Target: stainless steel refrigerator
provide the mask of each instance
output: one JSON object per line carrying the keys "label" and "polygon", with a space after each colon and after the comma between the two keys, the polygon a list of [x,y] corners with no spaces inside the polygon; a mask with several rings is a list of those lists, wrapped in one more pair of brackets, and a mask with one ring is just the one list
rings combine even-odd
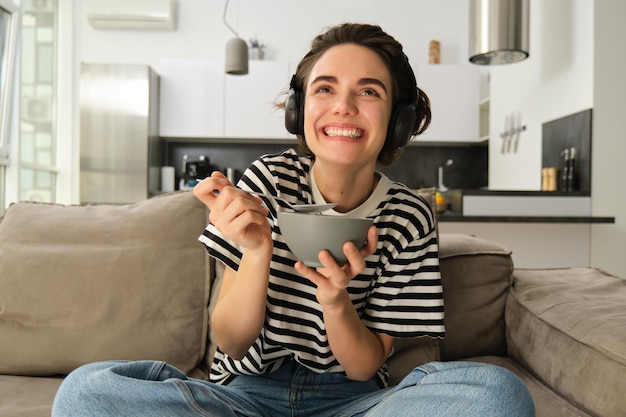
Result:
{"label": "stainless steel refrigerator", "polygon": [[80,86],[80,199],[82,204],[94,203],[123,204],[136,202],[147,198],[160,188],[160,156],[158,140],[158,93],[159,78],[152,68],[146,65],[81,63]]}

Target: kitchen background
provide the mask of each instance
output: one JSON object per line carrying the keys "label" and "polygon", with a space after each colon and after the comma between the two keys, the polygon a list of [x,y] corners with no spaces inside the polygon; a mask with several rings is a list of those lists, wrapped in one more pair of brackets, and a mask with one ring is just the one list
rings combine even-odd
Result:
{"label": "kitchen background", "polygon": [[[531,57],[519,64],[489,67],[489,81],[481,73],[479,94],[473,98],[476,105],[473,115],[477,121],[480,101],[489,99],[489,125],[490,131],[488,184],[490,189],[517,190],[539,190],[541,186],[541,131],[543,123],[593,107],[593,47],[593,3],[586,0],[556,0],[549,2],[531,1]],[[436,39],[441,42],[441,66],[475,67],[468,62],[469,1],[455,0],[443,2],[395,0],[383,3],[370,0],[325,0],[321,2],[300,2],[239,0],[230,2],[228,20],[243,39],[256,38],[265,44],[265,61],[295,63],[307,51],[310,39],[326,26],[345,21],[366,21],[380,24],[402,42],[418,75],[428,68],[429,40]],[[150,32],[119,30],[100,30],[92,28],[84,16],[90,2],[74,2],[73,17],[75,29],[74,67],[79,62],[144,63],[162,73],[162,67],[177,60],[222,60],[226,42],[233,36],[223,23],[224,1],[179,0],[177,28],[174,32]],[[505,118],[512,113],[521,113],[522,123],[528,128],[521,134],[517,154],[500,154],[501,140],[499,136],[506,129]],[[469,115],[442,115],[441,111],[433,116],[448,125],[458,124],[460,119]],[[246,109],[246,96],[234,97],[241,108]],[[464,92],[455,94],[460,101],[466,99]],[[436,138],[454,142],[458,137]],[[480,136],[476,130],[473,139],[478,142]],[[289,82],[287,74],[281,86]],[[203,109],[185,109],[191,113]],[[202,115],[211,118],[211,112]]]}
{"label": "kitchen background", "polygon": [[[625,52],[611,46],[625,34],[621,19],[626,13],[624,3],[606,0],[530,0],[530,58],[517,64],[479,69],[475,113],[441,118],[449,126],[468,116],[477,120],[473,138],[443,137],[410,147],[403,157],[421,169],[408,175],[409,181],[433,183],[437,166],[450,158],[455,161],[446,171],[446,185],[456,187],[454,175],[465,178],[470,169],[480,172],[478,183],[467,187],[477,188],[486,185],[492,190],[539,190],[541,186],[542,151],[542,127],[544,123],[593,108],[592,176],[591,181],[592,215],[616,215],[615,225],[585,225],[570,236],[567,231],[561,234],[575,241],[580,233],[584,233],[589,262],[626,276],[626,265],[615,256],[616,242],[626,243],[626,224],[620,215],[626,209],[626,198],[622,187],[616,187],[615,177],[624,177],[618,157],[626,152],[621,126],[626,94],[622,75],[616,72],[626,64]],[[154,32],[94,29],[84,16],[91,1],[60,0],[58,70],[58,133],[59,165],[57,201],[79,202],[78,82],[81,62],[132,63],[147,65],[159,73],[173,61],[223,61],[225,43],[232,35],[222,21],[224,1],[179,0],[176,31]],[[428,44],[431,39],[441,40],[441,67],[475,68],[468,63],[469,2],[465,0],[434,2],[427,0],[391,0],[384,2],[369,0],[327,0],[315,2],[268,0],[235,0],[230,2],[229,21],[245,40],[255,37],[266,44],[265,61],[293,63],[307,50],[310,39],[326,26],[347,20],[379,23],[402,42],[418,74],[428,72]],[[245,143],[235,143],[230,137],[173,135],[167,134],[163,139],[165,163],[175,164],[180,157],[179,147],[186,147],[189,152],[206,152],[215,164],[230,166],[226,154],[230,146],[252,148]],[[506,118],[514,113],[526,128],[520,135],[517,152],[501,152],[501,134],[507,130]],[[244,110],[249,107],[246,95],[231,95],[235,105]],[[533,234],[523,236],[529,245],[542,231],[533,227]],[[451,94],[468,98],[454,86],[447,86]],[[215,148],[221,142],[230,142],[221,155]],[[8,189],[8,202],[15,198],[15,190]],[[181,103],[182,111],[198,111]],[[508,227],[510,234],[519,234],[515,227]],[[264,146],[266,138],[253,146]],[[491,226],[478,225],[481,232]],[[481,142],[485,132],[489,142]]]}
{"label": "kitchen background", "polygon": [[[379,169],[395,181],[399,181],[412,188],[434,187],[438,185],[438,168],[451,159],[454,163],[444,169],[443,184],[449,188],[475,189],[487,186],[488,164],[488,147],[484,146],[412,146],[406,147],[399,159],[389,166],[380,166]],[[288,147],[298,148],[296,143],[250,143],[240,144],[227,142],[202,144],[191,142],[176,142],[166,141],[164,155],[165,164],[176,168],[176,184],[180,183],[182,172],[182,162],[185,155],[194,160],[206,155],[212,170],[219,170],[226,174],[227,168],[235,168],[237,177],[253,160],[266,153],[276,153]]]}

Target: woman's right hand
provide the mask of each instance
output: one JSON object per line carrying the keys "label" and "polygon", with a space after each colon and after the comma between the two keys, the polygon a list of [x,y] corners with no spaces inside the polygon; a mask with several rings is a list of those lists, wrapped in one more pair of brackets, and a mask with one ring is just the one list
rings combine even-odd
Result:
{"label": "woman's right hand", "polygon": [[258,249],[264,244],[272,245],[270,226],[267,217],[269,212],[267,208],[262,205],[262,199],[237,188],[219,171],[215,171],[208,177],[197,184],[193,190],[194,195],[210,209],[209,220],[215,227],[223,233],[225,237],[239,245],[249,249]]}

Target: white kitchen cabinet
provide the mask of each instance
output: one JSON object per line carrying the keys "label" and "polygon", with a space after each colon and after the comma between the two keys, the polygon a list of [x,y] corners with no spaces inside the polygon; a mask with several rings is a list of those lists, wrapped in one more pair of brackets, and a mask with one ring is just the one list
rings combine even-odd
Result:
{"label": "white kitchen cabinet", "polygon": [[160,80],[159,136],[164,137],[212,138],[224,136],[224,69],[222,61],[212,60],[162,60],[157,70]]}
{"label": "white kitchen cabinet", "polygon": [[431,102],[432,120],[429,128],[414,140],[420,142],[424,141],[447,142],[476,142],[480,140],[479,128],[480,86],[480,73],[478,68],[470,65],[443,65],[426,65],[420,66],[415,69],[418,86],[426,92]]}
{"label": "white kitchen cabinet", "polygon": [[225,75],[225,125],[224,136],[228,138],[269,139],[284,139],[295,136],[289,134],[284,127],[284,111],[274,106],[277,99],[285,99],[281,95],[288,87],[291,76],[289,63],[282,61],[258,61],[252,60],[249,64],[249,74],[244,76]]}

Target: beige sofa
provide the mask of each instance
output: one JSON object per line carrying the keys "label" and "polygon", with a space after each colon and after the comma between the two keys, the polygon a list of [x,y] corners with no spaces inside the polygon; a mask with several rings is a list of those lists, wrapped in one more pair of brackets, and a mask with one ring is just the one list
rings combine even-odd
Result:
{"label": "beige sofa", "polygon": [[[176,192],[126,206],[69,206],[29,203],[12,204],[0,222],[0,416],[48,416],[57,387],[65,374],[84,363],[110,359],[155,359],[168,361],[193,376],[205,379],[212,346],[208,323],[211,304],[217,290],[216,268],[196,239],[207,223],[206,209],[188,192]],[[445,234],[440,236],[441,271],[444,283],[447,333],[444,342],[420,339],[398,341],[390,366],[393,382],[398,381],[409,369],[426,361],[467,359],[497,364],[515,371],[529,387],[535,401],[538,416],[626,416],[626,281],[593,269],[514,270],[510,252],[499,245],[470,236]]]}

